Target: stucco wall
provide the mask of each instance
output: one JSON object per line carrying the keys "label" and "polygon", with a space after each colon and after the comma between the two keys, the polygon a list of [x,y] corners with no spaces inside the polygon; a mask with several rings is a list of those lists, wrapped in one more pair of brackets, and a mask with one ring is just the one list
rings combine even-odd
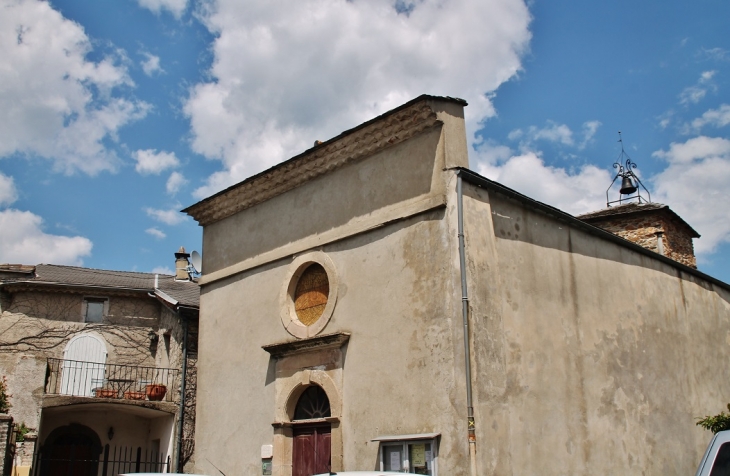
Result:
{"label": "stucco wall", "polygon": [[[463,376],[455,370],[462,355],[457,337],[461,326],[453,327],[454,303],[451,270],[436,259],[450,254],[442,209],[325,247],[323,251],[332,259],[338,273],[340,290],[334,314],[323,333],[348,332],[352,335],[343,352],[342,367],[330,373],[340,387],[342,398],[343,463],[345,468],[376,469],[378,444],[369,440],[381,435],[441,432],[441,452],[452,455],[465,452],[466,419],[464,402]],[[261,346],[294,339],[285,330],[279,317],[280,295],[290,260],[283,260],[203,289],[201,311],[198,410],[195,459],[199,472],[212,471],[206,459],[225,471],[234,469],[242,474],[255,474],[260,465],[260,446],[273,443],[272,423],[277,419],[275,363]],[[464,470],[455,457],[452,463],[443,462],[442,474],[461,474]],[[319,368],[301,356],[300,368]],[[295,374],[298,365],[290,363],[284,373]]]}
{"label": "stucco wall", "polygon": [[[499,195],[471,188],[465,198],[468,247],[474,330],[480,463],[485,471],[506,474],[692,474],[711,435],[695,427],[696,417],[717,412],[726,402],[730,384],[722,375],[730,354],[730,294],[727,290],[616,244],[578,230]],[[489,230],[493,222],[493,236],[479,234],[481,229]]]}

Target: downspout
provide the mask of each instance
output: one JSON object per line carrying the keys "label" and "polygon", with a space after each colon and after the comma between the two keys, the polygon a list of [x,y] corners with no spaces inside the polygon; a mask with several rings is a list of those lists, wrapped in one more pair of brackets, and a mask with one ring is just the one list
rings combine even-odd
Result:
{"label": "downspout", "polygon": [[457,205],[458,227],[459,253],[462,296],[462,313],[464,340],[465,364],[465,372],[467,401],[468,435],[470,467],[472,476],[476,476],[476,447],[475,424],[473,408],[472,391],[471,365],[469,331],[469,304],[466,273],[465,250],[463,214],[463,203],[462,178],[457,170]]}
{"label": "downspout", "polygon": [[179,423],[177,443],[177,455],[176,470],[178,474],[183,472],[182,444],[184,427],[185,407],[185,398],[187,374],[188,334],[188,320],[182,316],[180,312],[176,311],[182,322],[184,331],[183,336],[182,369],[181,391],[179,413]]}

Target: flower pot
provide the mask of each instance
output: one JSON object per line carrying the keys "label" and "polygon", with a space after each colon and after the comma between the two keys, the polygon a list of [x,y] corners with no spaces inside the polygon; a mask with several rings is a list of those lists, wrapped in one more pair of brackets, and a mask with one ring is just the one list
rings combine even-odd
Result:
{"label": "flower pot", "polygon": [[125,399],[134,400],[143,400],[147,397],[145,392],[135,391],[126,391],[128,392],[124,392],[124,397]]}
{"label": "flower pot", "polygon": [[146,386],[146,394],[147,398],[151,401],[162,401],[166,393],[166,386],[161,384],[151,384]]}
{"label": "flower pot", "polygon": [[111,389],[99,388],[95,388],[94,391],[96,397],[101,398],[115,398],[117,397],[117,393],[115,390]]}

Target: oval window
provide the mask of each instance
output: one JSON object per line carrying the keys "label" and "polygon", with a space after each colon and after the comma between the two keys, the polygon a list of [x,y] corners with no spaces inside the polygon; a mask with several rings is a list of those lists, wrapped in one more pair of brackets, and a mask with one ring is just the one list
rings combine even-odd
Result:
{"label": "oval window", "polygon": [[322,315],[328,302],[329,292],[329,283],[326,271],[319,263],[313,263],[304,270],[297,283],[294,295],[294,305],[296,314],[299,321],[305,326],[309,326],[315,323]]}

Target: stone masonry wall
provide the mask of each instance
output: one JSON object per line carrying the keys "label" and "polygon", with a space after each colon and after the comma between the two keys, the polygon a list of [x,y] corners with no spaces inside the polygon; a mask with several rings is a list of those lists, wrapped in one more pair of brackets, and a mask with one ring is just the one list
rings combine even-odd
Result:
{"label": "stone masonry wall", "polygon": [[[586,220],[590,223],[603,229],[635,243],[645,248],[666,256],[676,261],[696,269],[696,258],[694,254],[692,238],[687,229],[664,213],[659,212],[655,213],[634,214],[621,216],[610,216],[599,219]],[[661,253],[658,247],[658,234],[662,234],[663,249]]]}

